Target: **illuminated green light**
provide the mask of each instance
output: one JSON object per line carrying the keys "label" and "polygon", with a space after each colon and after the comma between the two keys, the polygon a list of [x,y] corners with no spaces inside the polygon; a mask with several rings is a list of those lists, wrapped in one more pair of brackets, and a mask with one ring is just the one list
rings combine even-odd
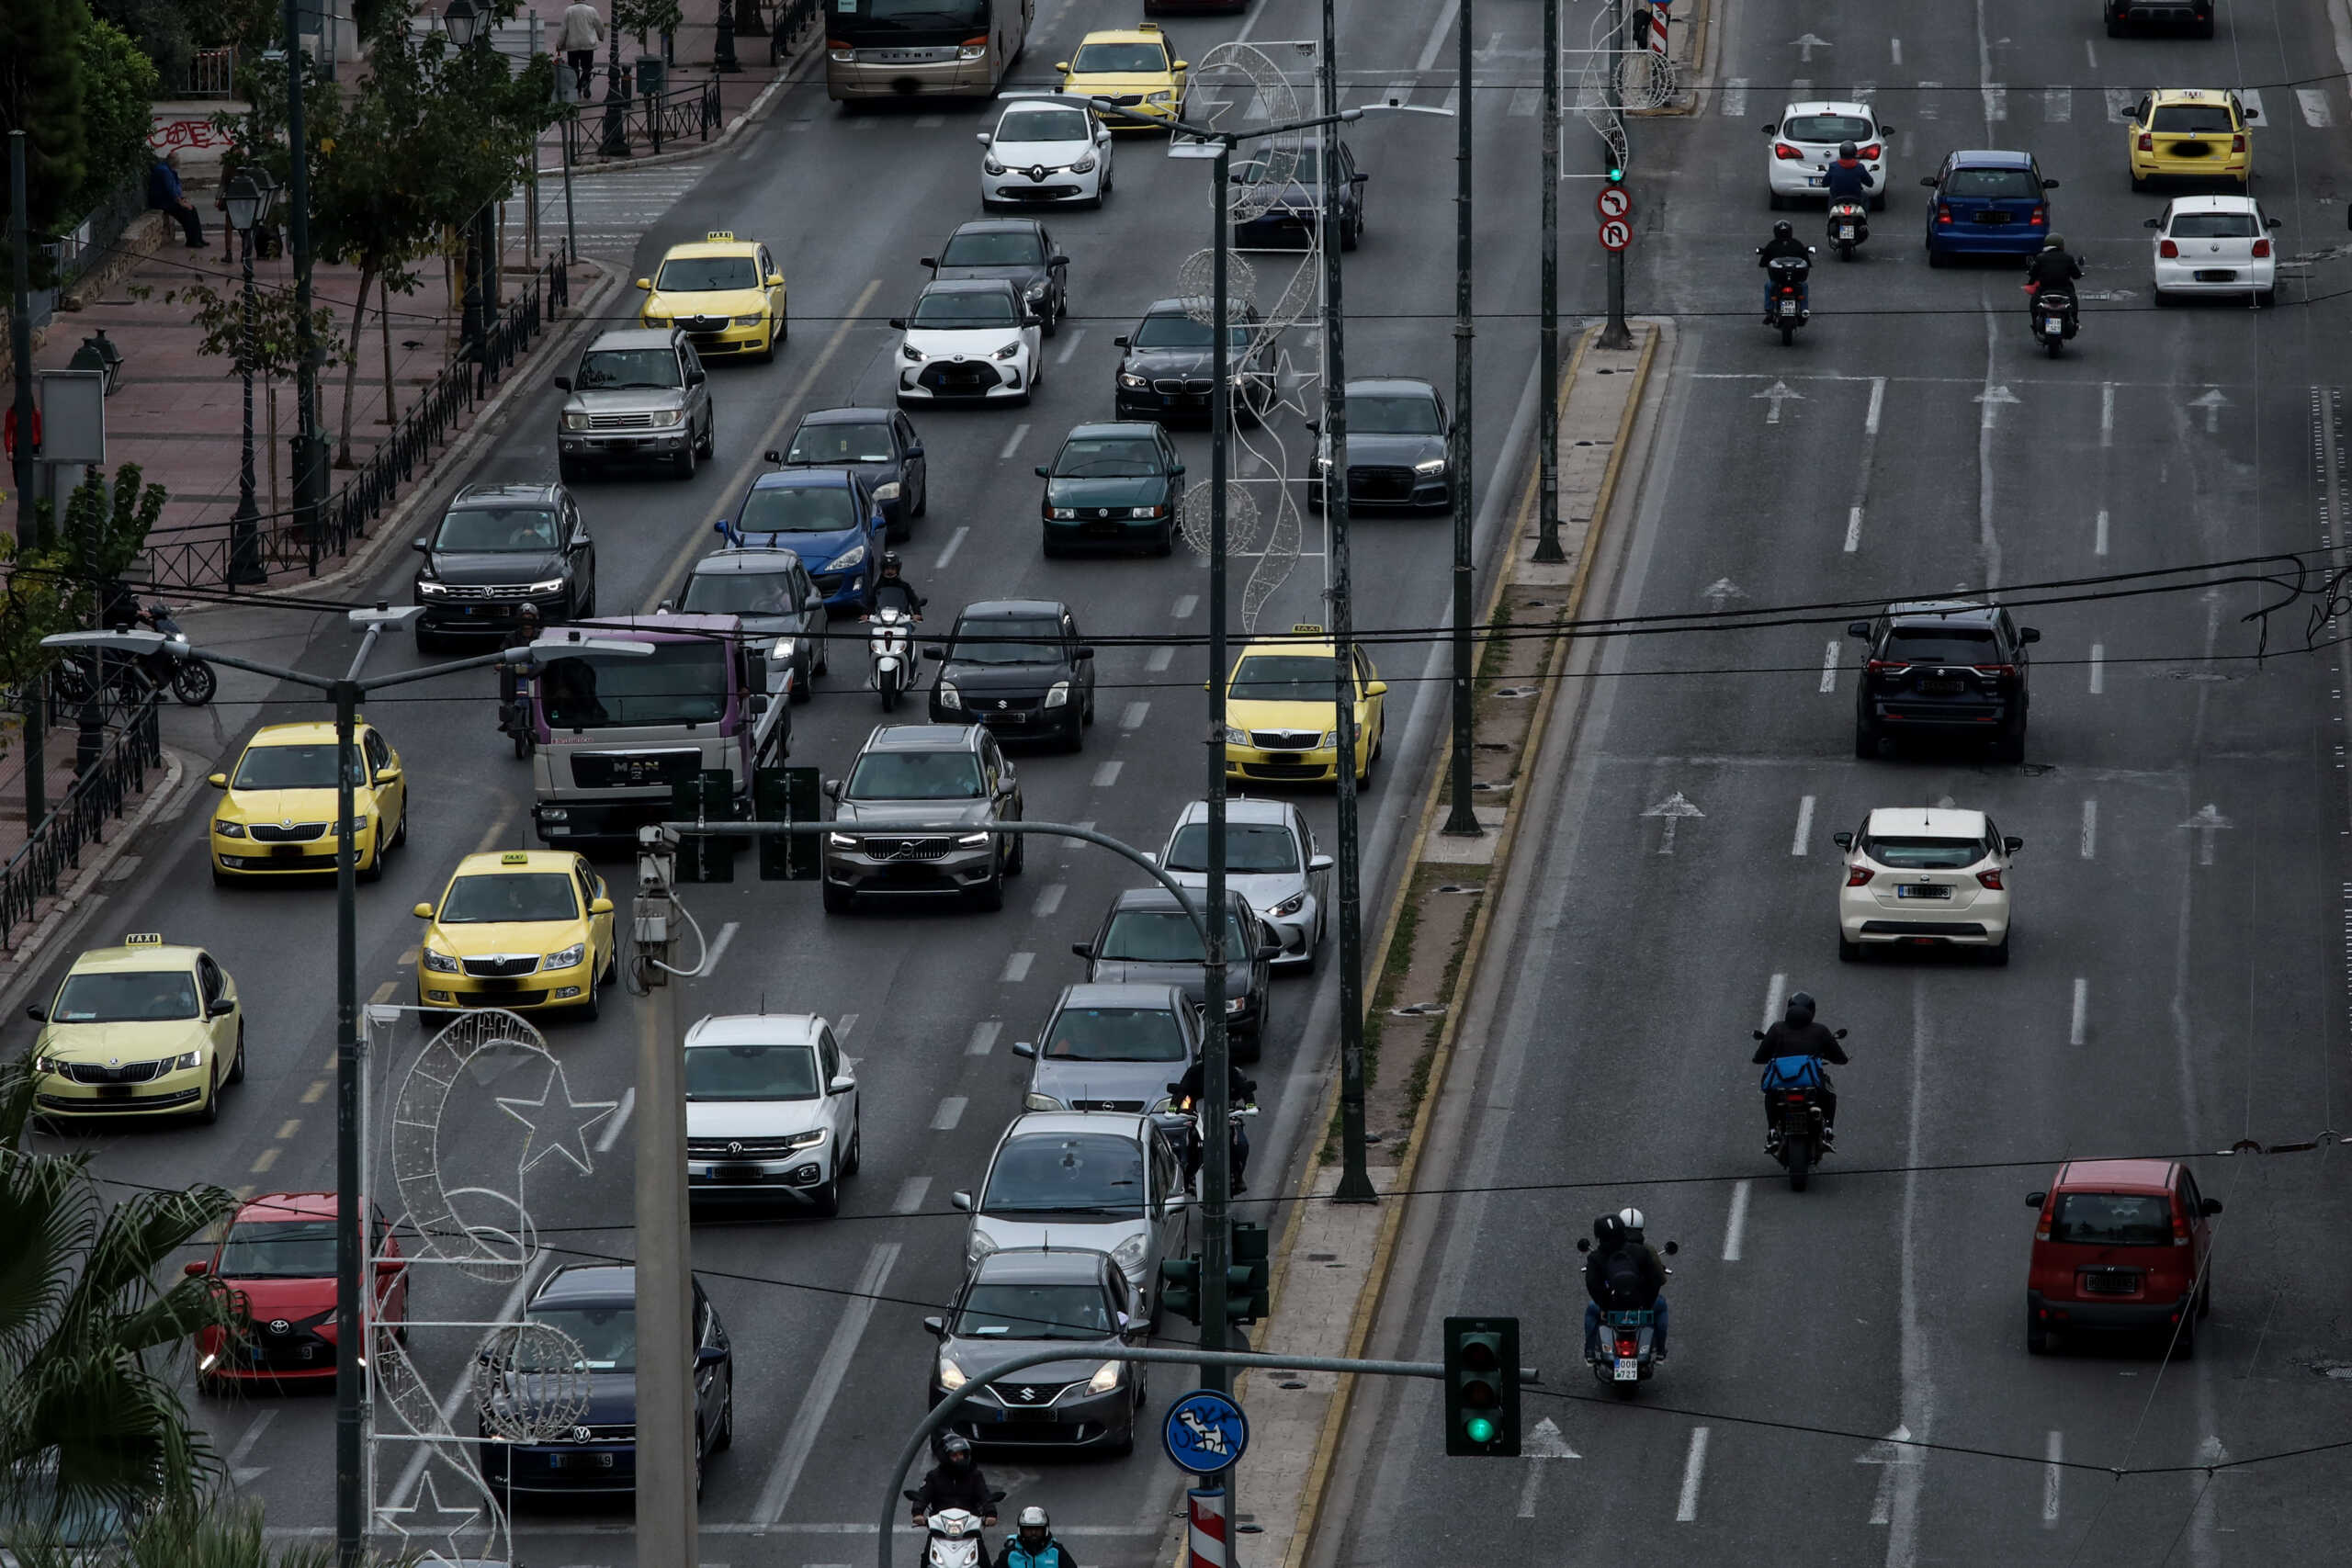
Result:
{"label": "illuminated green light", "polygon": [[1481,1444],[1491,1442],[1496,1435],[1496,1427],[1493,1421],[1483,1416],[1470,1417],[1465,1423],[1464,1430],[1470,1440]]}

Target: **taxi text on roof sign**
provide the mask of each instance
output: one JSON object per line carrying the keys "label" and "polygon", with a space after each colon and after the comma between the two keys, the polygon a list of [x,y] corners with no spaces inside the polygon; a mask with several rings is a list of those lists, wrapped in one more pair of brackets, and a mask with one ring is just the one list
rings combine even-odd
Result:
{"label": "taxi text on roof sign", "polygon": [[160,946],[164,944],[164,939],[161,933],[146,932],[148,933],[134,933],[125,936],[124,946]]}
{"label": "taxi text on roof sign", "polygon": [[1292,634],[1318,636],[1325,634],[1326,628],[1323,625],[1309,623],[1295,623],[1291,628]]}
{"label": "taxi text on roof sign", "polygon": [[731,231],[711,231],[706,232],[706,243],[733,243],[736,237]]}
{"label": "taxi text on roof sign", "polygon": [[506,865],[524,865],[528,863],[528,852],[507,852],[501,856],[501,863]]}

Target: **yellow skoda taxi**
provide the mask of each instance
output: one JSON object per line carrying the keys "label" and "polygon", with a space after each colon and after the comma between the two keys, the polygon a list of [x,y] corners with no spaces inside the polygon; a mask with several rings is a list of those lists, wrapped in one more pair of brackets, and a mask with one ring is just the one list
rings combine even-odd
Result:
{"label": "yellow skoda taxi", "polygon": [[[297,873],[334,873],[339,847],[334,725],[311,721],[265,727],[255,733],[232,772],[209,775],[209,784],[224,793],[210,822],[212,877],[219,884]],[[385,857],[406,840],[406,784],[399,756],[376,728],[363,721],[356,728],[358,752],[352,767],[356,874],[370,882],[381,876]]]}
{"label": "yellow skoda taxi", "polygon": [[[1167,120],[1182,117],[1188,61],[1175,58],[1173,45],[1156,25],[1147,22],[1135,28],[1098,30],[1086,34],[1072,59],[1056,63],[1062,76],[1060,92],[1082,97],[1132,97],[1138,100],[1125,107],[1136,112]],[[1098,116],[1113,130],[1146,129],[1118,116]]]}
{"label": "yellow skoda taxi", "polygon": [[121,946],[91,949],[76,958],[50,1004],[27,1010],[42,1025],[33,1047],[36,1115],[51,1120],[100,1116],[187,1114],[207,1124],[218,1120],[220,1090],[245,1076],[243,1021],[234,982],[221,965],[201,948],[165,944],[160,933],[127,935]]}
{"label": "yellow skoda taxi", "polygon": [[[1227,773],[1230,780],[1277,782],[1337,781],[1339,739],[1336,728],[1336,701],[1342,678],[1335,646],[1320,626],[1298,625],[1286,637],[1251,643],[1240,654],[1228,680],[1225,745]],[[1356,779],[1366,783],[1383,745],[1385,686],[1362,646],[1352,649],[1354,670],[1345,683],[1353,695]]]}
{"label": "yellow skoda taxi", "polygon": [[737,239],[731,231],[707,231],[703,241],[672,246],[651,277],[636,279],[636,286],[648,293],[640,312],[641,324],[649,328],[682,328],[704,360],[730,355],[752,355],[764,362],[773,359],[776,345],[788,336],[786,280],[764,243]]}
{"label": "yellow skoda taxi", "polygon": [[599,1012],[599,988],[615,972],[615,908],[605,885],[583,857],[568,850],[474,853],[462,860],[438,904],[418,903],[414,914],[429,922],[421,943],[417,971],[420,1004],[427,1008],[575,1009],[591,1020]]}
{"label": "yellow skoda taxi", "polygon": [[2143,96],[2131,114],[2127,127],[2129,164],[2132,189],[2145,192],[2155,180],[2230,181],[2242,192],[2250,186],[2252,167],[2251,124],[2257,111],[2246,109],[2233,92],[2219,89],[2160,89]]}

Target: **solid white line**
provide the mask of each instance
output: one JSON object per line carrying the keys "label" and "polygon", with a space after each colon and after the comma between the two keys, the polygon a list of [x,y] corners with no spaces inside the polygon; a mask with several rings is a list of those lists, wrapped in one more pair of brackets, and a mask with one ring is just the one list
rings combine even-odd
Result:
{"label": "solid white line", "polygon": [[1176,649],[1172,645],[1167,645],[1154,649],[1147,662],[1147,671],[1155,673],[1164,672],[1171,666]]}
{"label": "solid white line", "polygon": [[1080,326],[1070,330],[1062,348],[1055,357],[1057,365],[1069,363],[1080,343],[1085,336],[1088,329]]}
{"label": "solid white line", "polygon": [[2059,1522],[2061,1508],[2064,1448],[2063,1432],[2052,1428],[2047,1435],[2045,1469],[2043,1480],[2042,1525],[2044,1529],[2054,1529]]}
{"label": "solid white line", "polygon": [[1002,983],[1019,983],[1025,980],[1035,961],[1035,953],[1023,951],[1008,954],[1000,977]]}
{"label": "solid white line", "polygon": [[2089,691],[2091,694],[2102,694],[2104,687],[2104,654],[2103,644],[2095,643],[2091,646],[2089,666]]}
{"label": "solid white line", "polygon": [[1001,1020],[987,1020],[974,1024],[966,1051],[967,1055],[984,1056],[991,1052],[1002,1027]]}
{"label": "solid white line", "polygon": [[2079,846],[2079,857],[2086,860],[2095,858],[2098,820],[2098,801],[2094,798],[2087,798],[2083,801]]}
{"label": "solid white line", "polygon": [[[544,1267],[553,1255],[542,1250],[526,1264],[489,1321],[500,1323],[513,1322]],[[420,1443],[405,1465],[384,1506],[394,1510],[407,1506],[412,1494],[433,1453],[432,1446]],[[444,1429],[451,1429],[458,1408],[473,1397],[470,1382],[460,1382],[443,1401],[439,1414]]]}
{"label": "solid white line", "polygon": [[1039,893],[1033,906],[1033,914],[1038,918],[1049,917],[1058,909],[1067,892],[1067,885],[1060,883],[1046,885]]}
{"label": "solid white line", "polygon": [[1784,973],[1776,973],[1770,978],[1761,1027],[1768,1028],[1773,1023],[1781,1021],[1789,976]]}
{"label": "solid white line", "polygon": [[1124,765],[1120,761],[1109,761],[1099,765],[1092,775],[1091,785],[1098,788],[1110,787],[1115,784]]}
{"label": "solid white line", "polygon": [[1181,620],[1190,618],[1196,610],[1199,601],[1197,595],[1186,594],[1176,599],[1171,609],[1171,618]]}
{"label": "solid white line", "polygon": [[1808,853],[1810,834],[1816,797],[1811,794],[1801,797],[1797,818],[1790,852],[1792,856],[1803,856]]}
{"label": "solid white line", "polygon": [[1127,705],[1121,717],[1121,728],[1127,730],[1138,729],[1147,720],[1150,705],[1148,701],[1136,701]]}
{"label": "solid white line", "polygon": [[1866,412],[1864,435],[1875,437],[1880,432],[1887,378],[1880,376],[1871,378],[1871,389]]}
{"label": "solid white line", "polygon": [[860,1341],[901,1247],[894,1242],[876,1245],[852,1294],[842,1304],[836,1328],[808,1384],[798,1410],[755,1506],[753,1518],[762,1525],[771,1525],[781,1517],[855,1355]]}
{"label": "solid white line", "polygon": [[1001,448],[999,454],[999,460],[1011,459],[1031,427],[1029,423],[1023,423],[1016,425]]}
{"label": "solid white line", "polygon": [[2095,554],[2100,557],[2108,556],[2109,540],[2109,512],[2102,508],[2097,514],[2095,535]]}
{"label": "solid white line", "polygon": [[1843,544],[1843,549],[1847,554],[1858,551],[1861,536],[1864,513],[1864,508],[1858,504],[1849,508],[1849,523]]}
{"label": "solid white line", "polygon": [[635,1096],[635,1087],[631,1086],[625,1089],[621,1100],[598,1138],[595,1148],[598,1154],[609,1153],[616,1145],[633,1110]]}
{"label": "solid white line", "polygon": [[[1998,587],[2002,574],[2002,552],[1995,524],[1996,493],[1994,452],[1994,425],[1998,406],[1992,395],[1996,389],[1997,355],[1996,328],[1993,314],[1988,310],[1984,318],[1986,341],[1984,389],[1978,442],[1978,484],[1979,541],[1984,581],[1988,588]],[[1982,1],[1978,4],[1979,54],[1984,54]]]}
{"label": "solid white line", "polygon": [[932,1179],[927,1175],[917,1175],[906,1179],[901,1183],[892,1203],[891,1212],[897,1214],[911,1214],[920,1211]]}
{"label": "solid white line", "polygon": [[696,972],[697,977],[709,976],[715,972],[719,961],[740,928],[740,922],[729,921],[722,924],[710,944],[701,966]]}
{"label": "solid white line", "polygon": [[2088,1004],[2087,978],[2079,976],[2073,981],[2073,998],[2068,1043],[2078,1046],[2086,1043]]}
{"label": "solid white line", "polygon": [[957,1125],[968,1103],[968,1097],[953,1096],[943,1098],[930,1123],[931,1130],[950,1131]]}
{"label": "solid white line", "polygon": [[1699,1494],[1702,1479],[1710,1431],[1709,1427],[1702,1426],[1692,1428],[1676,1516],[1677,1522],[1696,1522]]}
{"label": "solid white line", "polygon": [[1824,694],[1835,693],[1840,645],[1838,640],[1832,639],[1826,643],[1819,690]]}
{"label": "solid white line", "polygon": [[934,570],[943,570],[948,565],[965,541],[970,531],[968,525],[958,525],[934,562]]}
{"label": "solid white line", "polygon": [[1427,73],[1432,69],[1453,29],[1459,8],[1459,0],[1448,0],[1446,5],[1437,17],[1415,67],[1416,73]]}
{"label": "solid white line", "polygon": [[1724,1262],[1736,1262],[1742,1259],[1745,1224],[1747,1221],[1752,1181],[1744,1178],[1734,1184],[1722,1257]]}

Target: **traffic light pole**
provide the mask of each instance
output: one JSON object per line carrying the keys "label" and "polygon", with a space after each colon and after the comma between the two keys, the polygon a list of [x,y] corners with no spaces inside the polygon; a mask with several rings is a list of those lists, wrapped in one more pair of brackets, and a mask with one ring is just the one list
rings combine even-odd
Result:
{"label": "traffic light pole", "polygon": [[[1623,164],[1605,136],[1602,148],[1604,173],[1612,173],[1630,164],[1630,138],[1623,114],[1620,76],[1623,62],[1627,0],[1607,0],[1613,9],[1608,57],[1606,104],[1611,124],[1626,142],[1627,150]],[[1630,349],[1633,342],[1626,318],[1626,282],[1623,249],[1610,250],[1607,260],[1607,320],[1597,340],[1599,347],[1614,350]]]}
{"label": "traffic light pole", "polygon": [[1544,76],[1541,129],[1541,243],[1539,367],[1542,397],[1538,437],[1539,477],[1538,538],[1533,558],[1537,563],[1566,563],[1559,535],[1557,440],[1559,404],[1559,353],[1558,270],[1561,98],[1560,0],[1543,0]]}

